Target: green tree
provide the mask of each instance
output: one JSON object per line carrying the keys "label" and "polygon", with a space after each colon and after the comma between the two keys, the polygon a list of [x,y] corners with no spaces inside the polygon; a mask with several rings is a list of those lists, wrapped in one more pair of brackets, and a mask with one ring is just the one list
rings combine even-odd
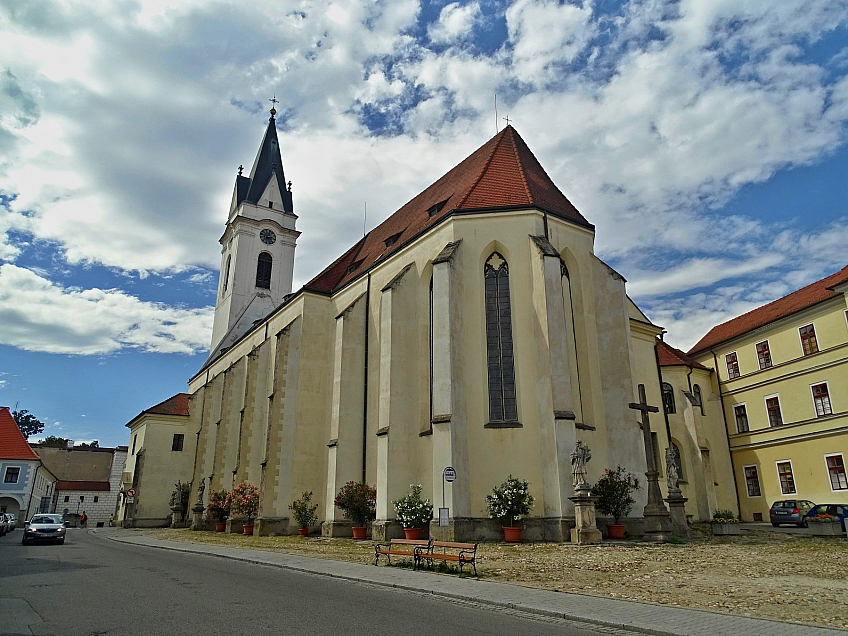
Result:
{"label": "green tree", "polygon": [[99,448],[99,442],[98,440],[94,440],[90,443],[82,443],[77,446],[80,448]]}
{"label": "green tree", "polygon": [[25,438],[42,432],[45,427],[44,423],[39,420],[26,409],[12,411],[13,418],[19,427]]}
{"label": "green tree", "polygon": [[58,447],[66,447],[69,440],[67,439],[51,435],[46,437],[42,440],[41,444],[45,446]]}

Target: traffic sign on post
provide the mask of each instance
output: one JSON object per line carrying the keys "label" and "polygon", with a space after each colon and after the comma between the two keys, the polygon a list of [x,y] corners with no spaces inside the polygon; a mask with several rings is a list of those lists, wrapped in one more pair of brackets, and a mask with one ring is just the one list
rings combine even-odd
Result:
{"label": "traffic sign on post", "polygon": [[133,488],[131,488],[126,491],[126,493],[127,497],[131,498],[135,497],[136,493],[136,490]]}
{"label": "traffic sign on post", "polygon": [[444,479],[446,482],[451,483],[456,480],[456,472],[454,468],[449,466],[444,469],[443,474]]}

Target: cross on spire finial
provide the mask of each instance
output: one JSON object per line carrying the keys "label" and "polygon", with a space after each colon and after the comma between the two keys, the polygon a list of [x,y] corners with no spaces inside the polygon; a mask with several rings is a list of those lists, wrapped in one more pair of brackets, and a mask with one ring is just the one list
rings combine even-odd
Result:
{"label": "cross on spire finial", "polygon": [[241,176],[242,176],[243,170],[244,169],[243,165],[240,165],[238,168],[238,175]]}
{"label": "cross on spire finial", "polygon": [[272,117],[277,113],[275,106],[277,102],[278,104],[280,100],[276,100],[276,97],[274,93],[274,96],[268,101],[272,102],[272,107],[270,110]]}
{"label": "cross on spire finial", "polygon": [[506,121],[507,126],[509,126],[511,121],[509,117],[510,116],[505,116],[507,117],[501,118]]}

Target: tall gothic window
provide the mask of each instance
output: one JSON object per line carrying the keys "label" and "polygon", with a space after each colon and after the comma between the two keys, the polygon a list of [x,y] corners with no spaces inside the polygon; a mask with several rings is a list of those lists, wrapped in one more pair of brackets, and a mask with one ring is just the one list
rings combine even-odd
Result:
{"label": "tall gothic window", "polygon": [[701,415],[705,415],[705,410],[702,397],[701,389],[699,385],[695,384],[693,387],[693,395],[696,401],[696,405],[700,408]]}
{"label": "tall gothic window", "polygon": [[485,282],[485,304],[489,405],[489,417],[491,422],[517,422],[517,408],[515,383],[508,265],[504,258],[495,251],[487,261],[484,268]]}
{"label": "tall gothic window", "polygon": [[270,289],[271,283],[272,261],[271,255],[266,252],[261,252],[258,257],[256,279],[256,287]]}
{"label": "tall gothic window", "polygon": [[666,413],[670,414],[674,414],[676,410],[674,394],[674,390],[672,385],[664,382],[662,385],[662,397]]}
{"label": "tall gothic window", "polygon": [[226,264],[223,282],[223,292],[226,292],[228,287],[228,283],[230,271],[231,261],[231,255],[228,255],[226,262]]}

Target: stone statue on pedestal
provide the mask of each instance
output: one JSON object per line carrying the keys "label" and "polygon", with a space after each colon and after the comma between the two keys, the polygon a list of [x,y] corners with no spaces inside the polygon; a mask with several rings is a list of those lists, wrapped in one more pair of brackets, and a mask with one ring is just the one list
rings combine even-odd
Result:
{"label": "stone statue on pedestal", "polygon": [[205,477],[202,477],[198,486],[197,491],[197,504],[201,505],[203,504],[205,489]]}
{"label": "stone statue on pedestal", "polygon": [[585,489],[588,485],[586,481],[586,465],[591,459],[591,452],[588,446],[584,444],[579,439],[575,446],[574,450],[571,454],[572,471],[573,485],[576,491]]}
{"label": "stone statue on pedestal", "polygon": [[666,450],[666,459],[667,481],[669,493],[673,491],[679,491],[679,485],[680,477],[679,473],[680,459],[678,451],[675,445],[671,445]]}
{"label": "stone statue on pedestal", "polygon": [[586,480],[586,465],[591,459],[591,452],[588,446],[578,440],[571,455],[573,484],[575,493],[570,499],[574,503],[575,527],[571,529],[571,542],[577,544],[596,544],[601,542],[601,534],[597,527],[594,499],[591,495],[591,487]]}
{"label": "stone statue on pedestal", "polygon": [[683,497],[679,484],[680,480],[680,455],[676,446],[672,443],[666,450],[666,466],[667,474],[668,496],[665,500],[669,507],[672,524],[672,531],[675,536],[682,538],[687,538],[691,536],[685,511],[685,504],[687,499]]}

